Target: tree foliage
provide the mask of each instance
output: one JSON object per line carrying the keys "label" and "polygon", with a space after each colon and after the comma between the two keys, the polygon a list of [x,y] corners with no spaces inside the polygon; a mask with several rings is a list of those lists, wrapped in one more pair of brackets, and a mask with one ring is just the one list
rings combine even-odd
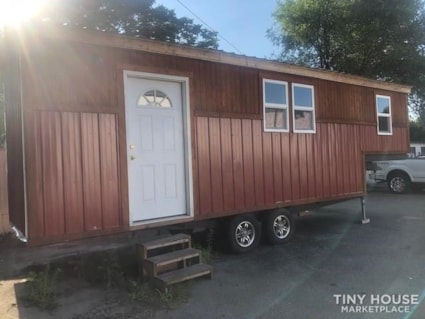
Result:
{"label": "tree foliage", "polygon": [[50,0],[49,5],[41,17],[45,24],[49,24],[115,33],[136,37],[200,47],[217,49],[218,45],[217,33],[209,30],[198,24],[195,24],[193,20],[185,17],[177,18],[175,12],[161,5],[155,7],[155,0]]}
{"label": "tree foliage", "polygon": [[269,31],[269,35],[276,44],[283,46],[282,58],[289,61],[321,68],[331,69],[337,64],[334,60],[340,55],[338,44],[341,41],[336,38],[342,36],[336,31],[342,27],[346,16],[345,1],[333,0],[287,0],[280,4],[274,14],[277,24],[277,29]]}
{"label": "tree foliage", "polygon": [[411,141],[416,142],[425,142],[425,126],[424,122],[421,121],[423,120],[417,119],[416,121],[412,121],[409,123],[410,139]]}
{"label": "tree foliage", "polygon": [[287,61],[364,76],[371,78],[408,84],[413,87],[410,104],[415,112],[425,112],[425,12],[423,0],[286,0],[279,4],[274,14],[276,22],[275,28],[269,31],[269,35],[275,43],[283,48],[280,58]]}

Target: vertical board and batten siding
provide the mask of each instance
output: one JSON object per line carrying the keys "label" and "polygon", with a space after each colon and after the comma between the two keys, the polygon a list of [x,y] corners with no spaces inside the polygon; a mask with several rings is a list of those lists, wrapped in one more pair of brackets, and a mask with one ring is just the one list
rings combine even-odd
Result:
{"label": "vertical board and batten siding", "polygon": [[[394,132],[393,136],[378,136],[376,132],[376,119],[374,97],[376,90],[368,88],[305,77],[261,71],[257,69],[133,50],[98,46],[69,41],[39,39],[35,41],[28,40],[22,62],[24,119],[29,238],[33,243],[83,237],[88,235],[128,229],[128,197],[126,132],[123,93],[123,70],[127,69],[145,72],[189,77],[190,92],[195,220],[283,206],[357,196],[364,192],[363,155],[369,152],[404,152],[407,146],[406,94],[386,92],[392,96]],[[315,86],[317,132],[313,134],[271,133],[263,131],[262,77]]]}
{"label": "vertical board and batten siding", "polygon": [[25,207],[24,167],[23,164],[23,139],[21,97],[20,83],[21,83],[19,60],[19,44],[12,42],[3,46],[4,52],[4,59],[1,65],[3,74],[5,99],[5,116],[7,131],[6,140],[7,150],[7,185],[9,216],[10,222],[24,233],[26,230]]}
{"label": "vertical board and batten siding", "polygon": [[329,200],[339,197],[347,197],[363,193],[363,158],[361,150],[360,129],[355,125],[318,123],[315,135],[269,133],[262,130],[261,120],[233,119],[197,117],[198,155],[199,170],[197,174],[201,183],[199,197],[199,214],[203,217],[211,217],[217,215],[230,215],[237,211],[263,209],[283,205],[290,206],[294,203],[302,203]]}
{"label": "vertical board and batten siding", "polygon": [[86,232],[119,228],[120,224],[119,179],[117,160],[118,151],[116,129],[116,114],[105,114],[46,111],[37,111],[34,117],[34,134],[33,139],[36,152],[32,167],[37,174],[35,178],[37,196],[31,197],[32,213],[28,216],[31,227],[29,233],[36,238],[70,236]]}
{"label": "vertical board and batten siding", "polygon": [[[281,206],[290,206],[299,204],[360,196],[364,193],[364,155],[379,153],[405,153],[408,143],[406,101],[406,94],[396,93],[340,83],[282,74],[260,72],[251,83],[251,90],[256,93],[255,98],[243,102],[248,111],[257,108],[257,115],[262,113],[260,84],[262,78],[274,79],[288,82],[315,85],[316,98],[316,118],[317,126],[315,134],[285,133],[276,133],[264,132],[261,116],[256,117],[254,113],[238,113],[238,108],[230,97],[227,101],[225,92],[221,95],[221,104],[217,104],[207,109],[197,107],[196,127],[198,139],[196,141],[198,169],[194,176],[200,181],[199,196],[199,215],[203,218],[230,215],[237,211],[252,211]],[[375,94],[391,95],[393,131],[391,136],[377,135],[375,100]]]}
{"label": "vertical board and batten siding", "polygon": [[126,229],[121,207],[121,186],[119,164],[119,143],[117,91],[117,83],[114,51],[106,51],[94,46],[63,45],[35,43],[26,54],[22,64],[23,91],[27,169],[28,211],[29,238],[31,243],[39,243],[55,241],[64,238],[76,238]]}
{"label": "vertical board and batten siding", "polygon": [[8,204],[8,198],[7,175],[7,153],[4,148],[0,146],[0,234],[5,233],[10,231],[9,215]]}

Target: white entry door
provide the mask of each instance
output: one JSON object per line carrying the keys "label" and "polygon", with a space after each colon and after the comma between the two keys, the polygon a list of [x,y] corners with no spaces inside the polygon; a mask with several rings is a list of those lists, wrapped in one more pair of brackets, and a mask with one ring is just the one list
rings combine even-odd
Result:
{"label": "white entry door", "polygon": [[164,80],[138,78],[127,73],[125,85],[128,169],[130,221],[133,224],[138,222],[187,214],[185,156],[182,83]]}

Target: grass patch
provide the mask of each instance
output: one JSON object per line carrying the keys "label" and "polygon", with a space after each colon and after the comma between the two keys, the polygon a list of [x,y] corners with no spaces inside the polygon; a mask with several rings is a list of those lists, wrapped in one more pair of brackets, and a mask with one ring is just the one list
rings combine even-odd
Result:
{"label": "grass patch", "polygon": [[[58,264],[64,271],[67,278],[75,278],[86,281],[91,284],[103,286],[107,288],[127,288],[127,277],[131,277],[135,275],[133,269],[137,269],[137,262],[130,249],[124,250],[114,250],[106,252],[98,252],[85,255],[68,258]],[[129,260],[132,261],[129,265]]]}
{"label": "grass patch", "polygon": [[211,228],[205,232],[204,237],[199,240],[194,239],[194,248],[200,251],[200,256],[201,262],[207,264],[211,264],[213,260],[215,253],[214,254],[215,233],[215,229]]}
{"label": "grass patch", "polygon": [[57,307],[57,284],[60,268],[52,269],[49,264],[44,270],[38,272],[34,271],[29,272],[29,293],[28,298],[29,302],[42,310],[48,310],[53,309]]}
{"label": "grass patch", "polygon": [[207,264],[211,264],[213,258],[213,254],[212,247],[210,247],[203,245],[199,243],[195,243],[197,244],[194,244],[194,249],[199,250],[201,262]]}
{"label": "grass patch", "polygon": [[162,291],[151,286],[149,283],[145,282],[137,281],[139,282],[131,282],[130,292],[129,295],[132,301],[139,302],[143,303],[144,305],[153,307],[157,308],[172,309],[176,308],[188,300],[189,294],[189,284],[185,283],[177,284],[169,287]]}
{"label": "grass patch", "polygon": [[117,254],[112,252],[107,253],[98,269],[100,270],[103,275],[103,279],[105,284],[107,288],[120,287],[126,286],[127,284],[122,268],[119,262]]}
{"label": "grass patch", "polygon": [[[65,296],[65,291],[69,288],[66,281],[83,281],[104,291],[114,288],[111,293],[117,293],[121,296],[128,296],[126,301],[130,304],[138,303],[137,307],[142,307],[150,311],[157,309],[175,309],[188,300],[190,283],[183,283],[171,286],[163,291],[158,290],[140,278],[139,269],[134,246],[121,249],[113,250],[106,252],[98,252],[77,256],[69,257],[54,262],[47,266],[32,266],[25,272],[29,279],[26,286],[27,292],[25,299],[29,304],[37,307],[42,310],[51,310],[59,306],[58,299],[59,295]],[[201,253],[202,262],[209,263],[212,258],[212,247],[205,244],[197,246]]]}

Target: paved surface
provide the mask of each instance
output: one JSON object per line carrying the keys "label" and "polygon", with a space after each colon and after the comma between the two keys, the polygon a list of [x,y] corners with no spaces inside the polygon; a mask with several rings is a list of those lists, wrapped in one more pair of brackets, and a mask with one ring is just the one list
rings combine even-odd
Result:
{"label": "paved surface", "polygon": [[[299,218],[296,223],[297,232],[292,242],[286,245],[277,247],[261,246],[252,253],[240,256],[228,255],[214,264],[215,274],[213,281],[199,281],[193,285],[192,297],[188,303],[174,312],[157,314],[157,318],[286,318],[294,319],[318,318],[386,318],[415,319],[425,318],[425,224],[425,192],[409,195],[392,195],[384,191],[368,195],[367,208],[371,223],[367,225],[359,224],[360,205],[358,200],[348,202],[321,209],[318,214]],[[377,295],[402,294],[419,298],[422,304],[410,306],[410,313],[341,313],[341,305],[336,305],[335,294],[356,294],[365,295],[364,304],[370,304],[371,298]],[[388,306],[396,305],[391,302]]]}
{"label": "paved surface", "polygon": [[[183,318],[272,318],[287,319],[378,318],[425,319],[425,192],[406,195],[391,195],[380,186],[368,197],[367,210],[372,223],[365,225],[360,224],[360,200],[355,200],[320,209],[316,214],[298,218],[296,222],[297,232],[291,242],[283,246],[272,246],[262,245],[250,254],[240,255],[221,254],[214,264],[214,280],[196,280],[191,286],[191,295],[187,303],[172,311],[160,311],[155,314],[128,302],[128,295],[124,292],[119,295],[121,299],[105,297],[104,292],[86,285],[63,283],[59,309],[52,313],[44,313],[15,300],[22,290],[23,280],[16,278],[0,282],[0,318],[22,319],[75,318],[75,314],[87,314],[83,318],[99,318],[103,319],[122,318]],[[360,295],[368,306],[371,296],[405,295],[419,298],[418,305],[410,304],[410,313],[341,313],[341,305],[336,304],[335,294],[342,295]],[[50,254],[48,249],[37,250],[33,248],[30,255],[17,253],[24,251],[18,248],[10,261],[3,250],[0,255],[4,272],[15,260],[21,266],[35,260],[43,260]],[[53,247],[53,256],[57,257],[86,250],[76,242]],[[358,300],[352,306],[362,305]],[[389,307],[395,306],[394,302],[390,302]],[[45,253],[38,256],[40,251]]]}

